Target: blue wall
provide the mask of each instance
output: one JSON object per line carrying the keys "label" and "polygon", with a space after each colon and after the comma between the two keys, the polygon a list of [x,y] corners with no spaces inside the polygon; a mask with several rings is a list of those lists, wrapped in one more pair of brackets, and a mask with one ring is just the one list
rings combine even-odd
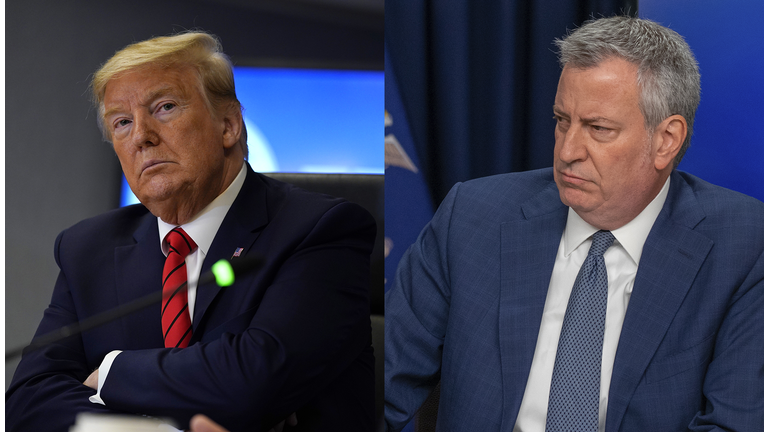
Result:
{"label": "blue wall", "polygon": [[764,192],[764,149],[763,2],[758,0],[736,0],[730,1],[708,0],[639,0],[639,15],[669,27],[683,35],[691,47],[699,63],[702,77],[702,97],[695,121],[691,147],[679,167],[712,183],[739,191],[762,200]]}

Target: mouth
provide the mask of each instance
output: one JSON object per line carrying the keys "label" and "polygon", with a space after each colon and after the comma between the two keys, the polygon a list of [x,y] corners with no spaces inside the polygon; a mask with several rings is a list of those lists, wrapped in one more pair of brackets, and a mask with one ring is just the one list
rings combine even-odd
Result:
{"label": "mouth", "polygon": [[564,171],[559,171],[561,178],[564,182],[576,185],[579,185],[588,182],[588,180],[580,177],[571,173],[563,172]]}
{"label": "mouth", "polygon": [[142,174],[151,169],[155,167],[169,163],[170,162],[162,160],[156,159],[152,159],[145,161],[141,166],[141,172]]}

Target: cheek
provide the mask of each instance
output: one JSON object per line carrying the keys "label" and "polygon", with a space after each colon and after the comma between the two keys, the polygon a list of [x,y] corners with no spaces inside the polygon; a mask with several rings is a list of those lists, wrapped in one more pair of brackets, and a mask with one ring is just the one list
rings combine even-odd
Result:
{"label": "cheek", "polygon": [[610,181],[611,185],[610,190],[613,194],[632,195],[643,185],[645,185],[652,181],[653,173],[653,164],[649,154],[644,149],[616,160],[607,169],[606,176],[610,176]]}

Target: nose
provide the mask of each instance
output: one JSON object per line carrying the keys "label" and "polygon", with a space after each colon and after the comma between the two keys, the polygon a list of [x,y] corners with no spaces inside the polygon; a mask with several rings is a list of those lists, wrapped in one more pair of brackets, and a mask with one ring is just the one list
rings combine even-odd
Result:
{"label": "nose", "polygon": [[560,132],[557,138],[558,142],[556,148],[556,157],[565,163],[569,164],[575,162],[586,160],[587,154],[585,143],[585,133],[581,127],[574,121],[566,131]]}
{"label": "nose", "polygon": [[149,114],[140,113],[134,116],[132,125],[131,126],[131,141],[134,146],[141,148],[155,146],[158,144],[159,139],[156,126],[156,120]]}

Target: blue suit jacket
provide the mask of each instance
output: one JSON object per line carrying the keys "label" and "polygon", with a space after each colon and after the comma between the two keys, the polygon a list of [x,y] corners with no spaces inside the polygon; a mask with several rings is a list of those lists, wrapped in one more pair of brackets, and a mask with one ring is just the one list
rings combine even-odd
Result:
{"label": "blue suit jacket", "polygon": [[[390,429],[400,429],[419,407],[439,378],[441,382],[438,431],[511,431],[515,423],[531,365],[551,273],[568,212],[561,202],[550,169],[478,179],[453,187],[436,214],[401,261],[395,285],[386,295],[385,413]],[[608,399],[606,431],[646,431],[717,430],[716,425],[736,431],[763,430],[763,205],[759,201],[712,185],[687,174],[674,171],[667,200],[646,241],[618,345]]]}
{"label": "blue suit jacket", "polygon": [[[367,211],[343,200],[307,192],[249,171],[244,185],[218,231],[203,265],[204,271],[221,258],[231,258],[236,248],[244,248],[242,256],[256,254],[265,258],[265,266],[228,287],[205,286],[198,289],[190,347],[183,349],[163,349],[159,304],[65,341],[24,355],[6,397],[7,430],[32,431],[66,431],[79,411],[116,411],[174,418],[183,429],[193,414],[203,412],[233,431],[267,429],[296,410],[299,423],[297,430],[372,430],[374,422],[374,383],[369,301],[369,263],[376,227]],[[52,301],[36,334],[43,334],[160,289],[163,261],[155,217],[142,206],[131,206],[86,220],[62,232],[56,241],[55,256],[61,270]],[[109,351],[125,350],[113,364],[101,395],[108,408],[90,403],[87,398],[95,392],[81,384]]]}

